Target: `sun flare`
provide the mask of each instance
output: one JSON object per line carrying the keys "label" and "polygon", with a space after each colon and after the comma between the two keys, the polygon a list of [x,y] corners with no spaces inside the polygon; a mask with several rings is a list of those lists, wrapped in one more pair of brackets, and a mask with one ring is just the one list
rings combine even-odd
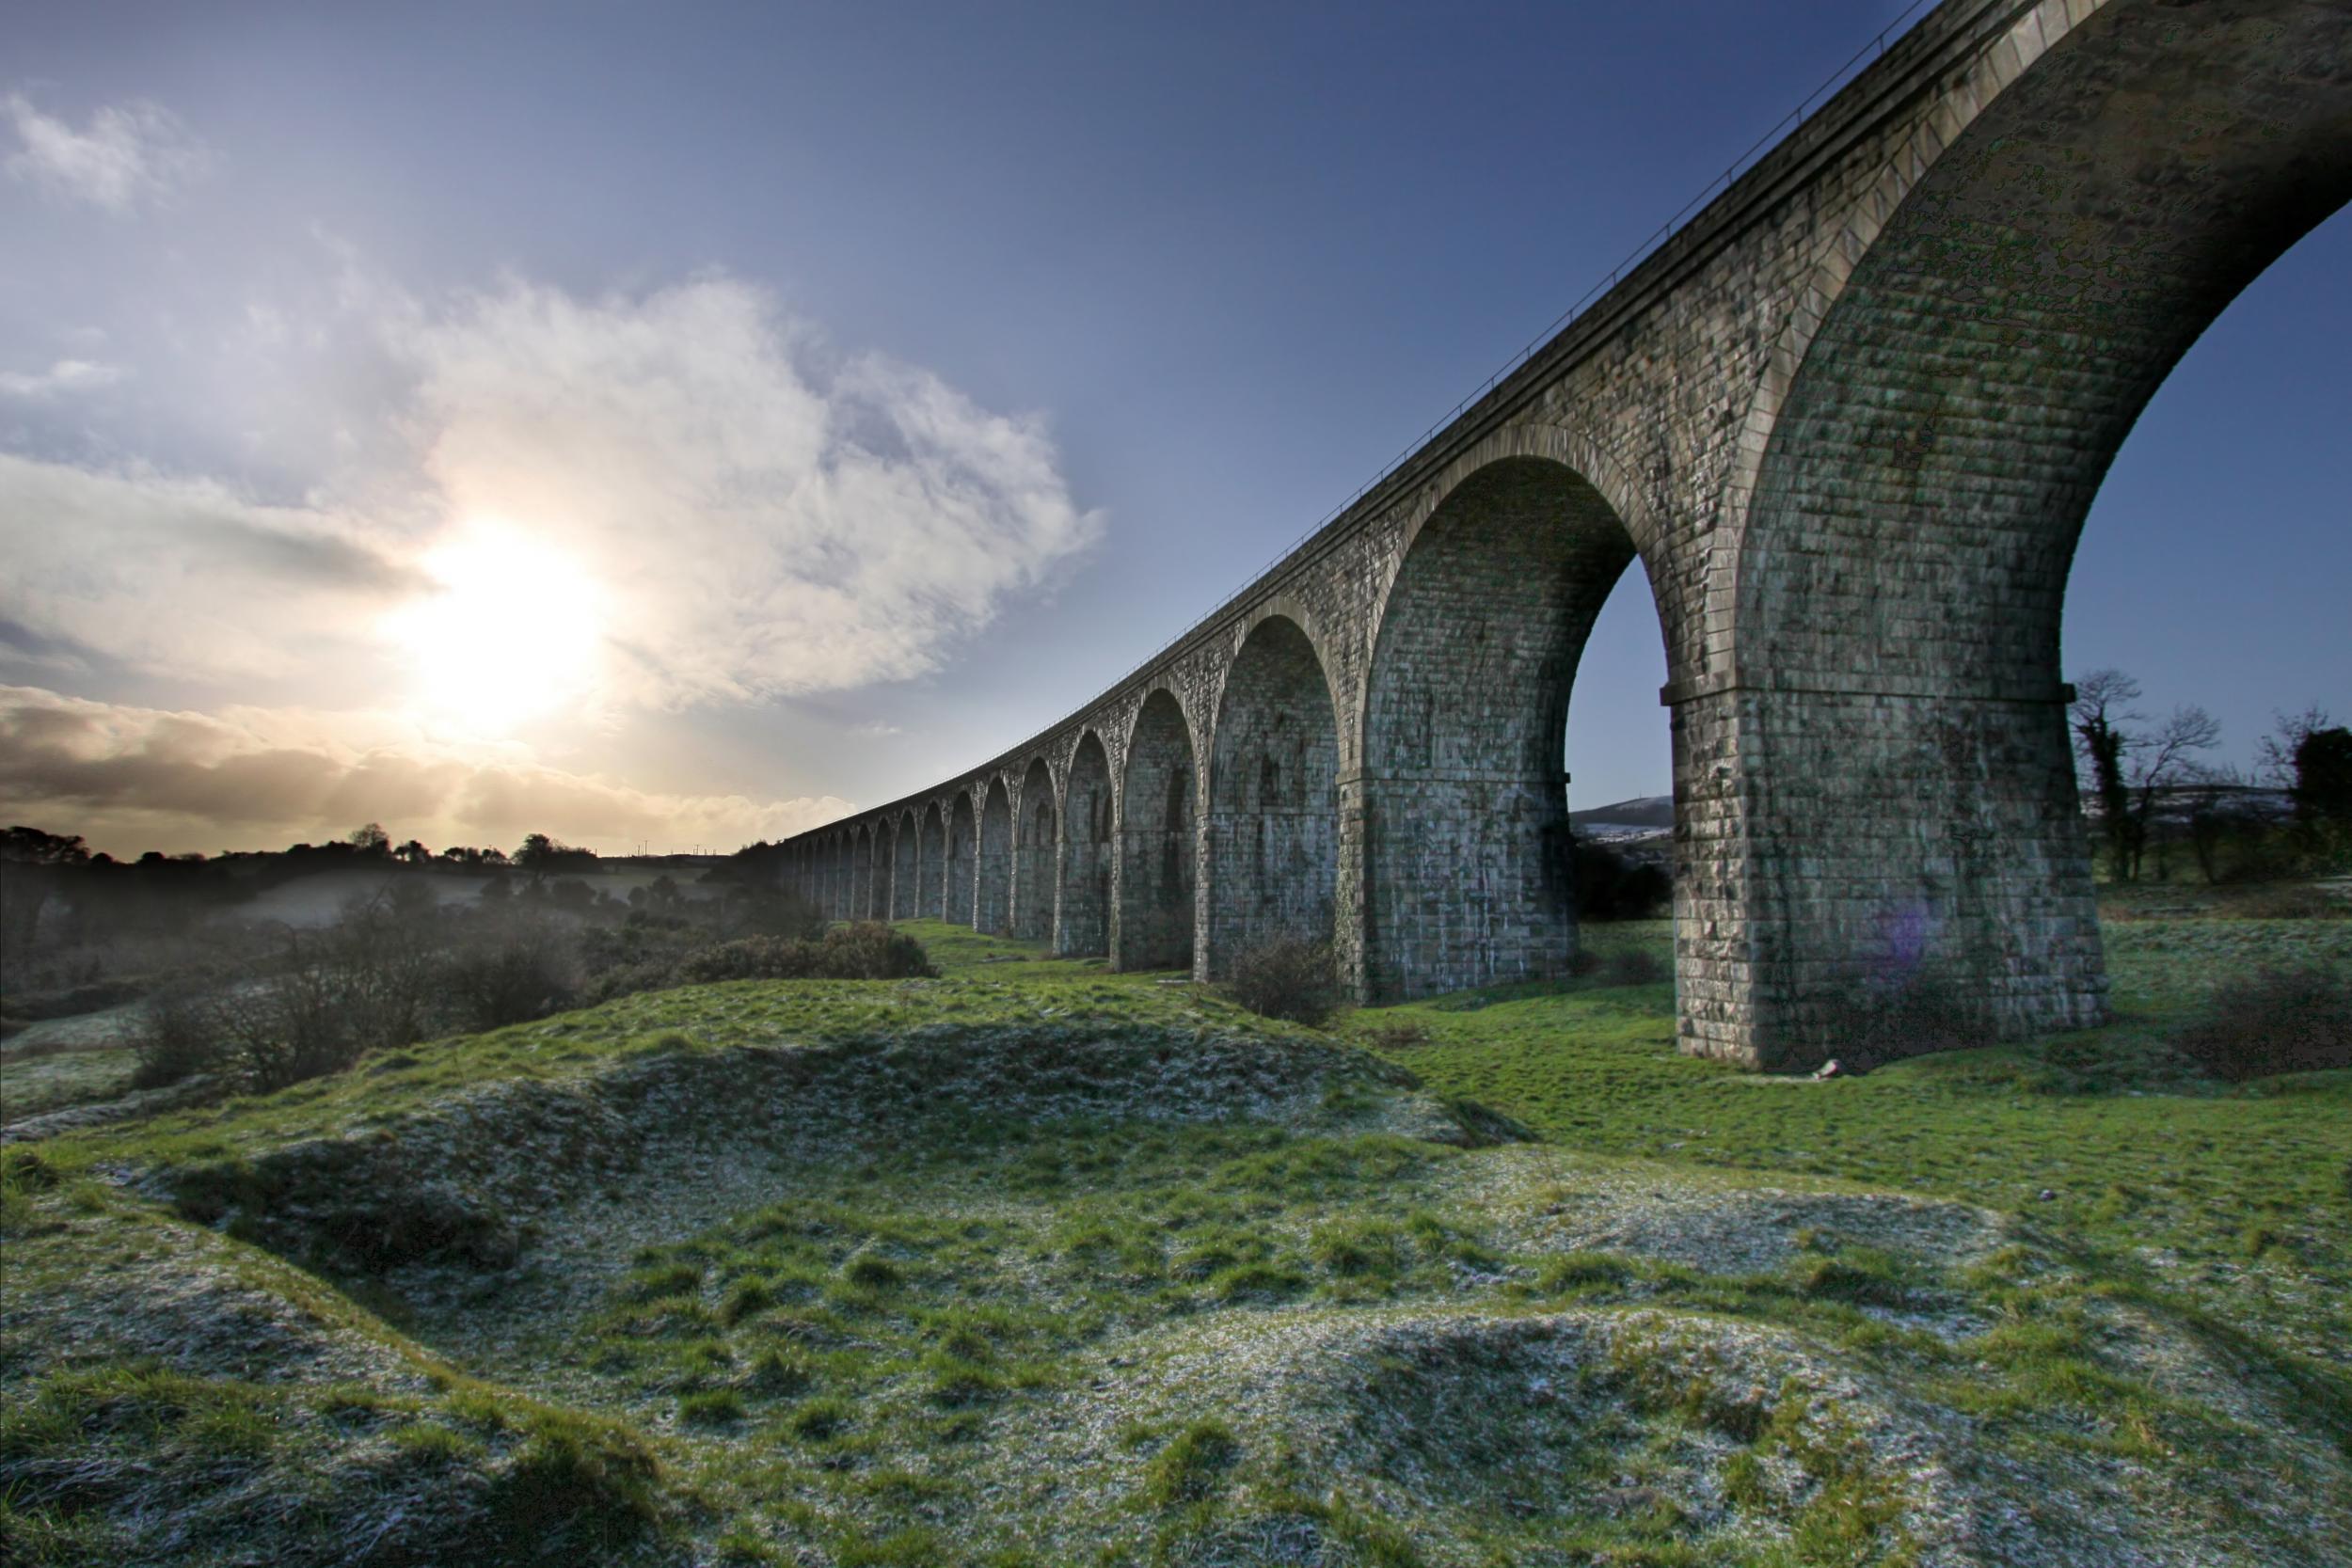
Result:
{"label": "sun flare", "polygon": [[600,635],[601,595],[595,580],[572,556],[546,541],[504,525],[476,525],[428,554],[421,563],[437,589],[395,615],[392,629],[412,666],[416,702],[431,715],[480,734],[501,734],[585,696],[594,674]]}

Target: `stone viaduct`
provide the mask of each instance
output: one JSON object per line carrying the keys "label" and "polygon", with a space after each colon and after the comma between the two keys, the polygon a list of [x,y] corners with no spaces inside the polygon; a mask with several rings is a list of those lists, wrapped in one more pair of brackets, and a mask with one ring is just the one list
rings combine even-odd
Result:
{"label": "stone viaduct", "polygon": [[1328,938],[1356,995],[1375,1002],[1560,974],[1577,947],[1562,754],[1569,692],[1588,628],[1620,574],[1638,562],[1655,594],[1670,678],[1678,1027],[1684,1050],[1788,1069],[1818,1057],[1842,1008],[1891,988],[1930,981],[1973,1000],[2004,1037],[2101,1020],[2106,978],[2058,668],[2062,597],[2077,531],[2112,456],[2169,370],[2237,293],[2352,193],[2352,0],[1946,0],[1492,390],[1250,586],[1068,720],[952,780],[787,841],[787,879],[829,913],[963,921],[1129,968],[1185,967],[1205,979],[1276,933]]}

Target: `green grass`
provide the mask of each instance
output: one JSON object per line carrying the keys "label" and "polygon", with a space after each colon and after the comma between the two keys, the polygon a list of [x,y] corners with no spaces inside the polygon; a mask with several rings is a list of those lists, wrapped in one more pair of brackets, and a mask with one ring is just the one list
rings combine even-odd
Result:
{"label": "green grass", "polygon": [[[1816,1084],[1761,1077],[1676,1051],[1671,984],[1621,988],[1583,980],[1360,1011],[1343,1024],[1444,1092],[1476,1099],[1565,1147],[1755,1171],[1815,1174],[1982,1204],[2079,1240],[2110,1266],[2186,1290],[2208,1305],[2316,1353],[2352,1341],[2352,1073],[2315,1074],[2233,1090],[2188,1074],[2162,1045],[2163,1029],[2192,1013],[2217,981],[2268,956],[2335,962],[2352,975],[2352,921],[2147,920],[2110,924],[2106,937],[2117,1023],[2028,1045],[1920,1058],[1860,1077]],[[1662,922],[1587,929],[1591,945],[1669,951],[1670,928]],[[1407,1031],[1426,1043],[1383,1046],[1380,1038]]]}
{"label": "green grass", "polygon": [[[942,980],[738,982],[641,993],[607,1005],[475,1036],[453,1037],[364,1058],[354,1069],[264,1096],[249,1096],[50,1140],[56,1159],[70,1164],[125,1159],[154,1166],[202,1165],[231,1154],[246,1159],[360,1122],[381,1125],[482,1085],[511,1083],[572,1084],[653,1058],[710,1056],[736,1049],[878,1045],[987,1030],[1040,1031],[1083,1017],[1090,1037],[1219,1030],[1311,1039],[1313,1032],[1252,1018],[1204,989],[1155,986],[1149,977],[1108,974],[1089,962],[1025,958],[1004,964],[986,961],[999,952],[1025,950],[967,931],[939,942]],[[955,928],[918,923],[914,928],[931,941]]]}
{"label": "green grass", "polygon": [[0,1120],[13,1121],[76,1105],[117,1098],[129,1090],[137,1063],[136,1053],[129,1048],[102,1046],[28,1056],[12,1054],[0,1048]]}
{"label": "green grass", "polygon": [[[585,1296],[424,1313],[414,1343],[317,1275],[111,1185],[125,1170],[203,1170],[232,1198],[262,1157],[314,1138],[364,1146],[402,1117],[490,1084],[578,1082],[659,1058],[715,1062],[736,1048],[961,1039],[1010,1031],[1050,1052],[1057,1029],[1184,1042],[1212,1036],[1320,1037],[1247,1018],[1210,993],[925,922],[938,981],[695,987],[420,1049],[281,1094],[60,1137],[0,1160],[9,1292],[83,1300],[102,1325],[142,1280],[227,1276],[304,1323],[379,1348],[402,1372],[399,1389],[164,1369],[94,1338],[71,1366],[0,1318],[0,1462],[34,1474],[91,1450],[120,1462],[92,1504],[0,1486],[0,1538],[14,1561],[93,1561],[135,1555],[103,1522],[145,1497],[220,1495],[194,1516],[224,1544],[275,1495],[302,1509],[417,1519],[468,1498],[435,1548],[458,1560],[490,1541],[549,1541],[549,1560],[984,1563],[1244,1560],[1235,1541],[1322,1542],[1358,1562],[1552,1560],[1743,1568],[1907,1561],[1904,1484],[1835,1401],[1715,1374],[1668,1345],[1627,1338],[1549,1399],[1492,1345],[1343,1348],[1382,1323],[1647,1316],[1787,1337],[1853,1373],[1965,1416],[1983,1452],[2023,1467],[2098,1464],[2211,1531],[2268,1529],[2239,1501],[2262,1433],[2133,1359],[2143,1318],[2289,1401],[2313,1431],[2351,1433],[2352,1073],[2226,1090],[2183,1072],[2161,1037],[2231,966],[2288,955],[2352,963],[2352,922],[2143,919],[2109,927],[2120,1022],[2068,1038],[1927,1059],[1826,1084],[1764,1080],[1675,1052],[1671,987],[1584,979],[1358,1012],[1335,1022],[1429,1085],[1521,1122],[1546,1143],[1471,1150],[1340,1126],[1030,1117],[992,1103],[875,1122],[865,1145],[787,1167],[776,1198],[619,1258]],[[1803,1192],[1865,1187],[1964,1199],[2024,1217],[2016,1243],[1969,1265],[1806,1232],[1783,1262],[1745,1274],[1611,1250],[1564,1252],[1542,1219],[1602,1190],[1744,1193],[1759,1180]],[[1373,1459],[1309,1452],[1328,1413],[1227,1385],[1235,1365],[1296,1365],[1328,1346]],[[1722,1517],[1672,1501],[1698,1452],[1719,1468]],[[1662,925],[1593,928],[1595,948],[1666,953]],[[1425,1497],[1398,1480],[1436,1469],[1453,1480]],[[878,1055],[921,1090],[913,1053]]]}

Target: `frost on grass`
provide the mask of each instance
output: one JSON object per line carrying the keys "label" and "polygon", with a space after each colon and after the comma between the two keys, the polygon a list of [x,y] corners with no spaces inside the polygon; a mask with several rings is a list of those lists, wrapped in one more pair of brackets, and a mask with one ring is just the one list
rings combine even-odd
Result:
{"label": "frost on grass", "polygon": [[[2067,1568],[2184,1568],[2209,1563],[2336,1564],[2352,1538],[2345,1456],[2324,1444],[2240,1425],[2230,1440],[2296,1502],[2230,1514],[2229,1500],[2180,1485],[2199,1458],[2170,1454],[2162,1465],[2091,1440],[2026,1451],[1988,1440],[1982,1415],[1921,1394],[1907,1378],[1788,1327],[1657,1308],[1505,1314],[1478,1309],[1236,1315],[1171,1335],[1154,1362],[1102,1402],[1118,1405],[1137,1459],[1108,1457],[1101,1419],[1059,1429],[1096,1439],[1071,1443],[1053,1461],[1083,1491],[1159,1505],[1159,1549],[1168,1560],[1249,1564],[1393,1560],[1900,1564],[1910,1568],[2045,1564]],[[1160,1456],[1206,1424],[1229,1434],[1236,1450],[1180,1513],[1166,1506],[1147,1433],[1176,1433]],[[1386,1538],[1411,1544],[1411,1558],[1363,1549]]]}
{"label": "frost on grass", "polygon": [[1967,1565],[2318,1567],[2352,1560],[2352,1470],[2335,1404],[2257,1348],[2099,1277],[2017,1216],[1840,1184],[1492,1142],[1491,1124],[1359,1052],[1155,988],[1115,994],[1076,986],[716,987],[382,1057],[340,1083],[9,1152],[8,1294],[0,1320],[0,1537],[11,1560],[927,1563]]}
{"label": "frost on grass", "polygon": [[384,1120],[361,1117],[259,1152],[178,1163],[150,1174],[147,1184],[200,1222],[232,1226],[278,1250],[347,1271],[379,1272],[425,1262],[495,1273],[516,1264],[551,1212],[597,1193],[617,1196],[716,1164],[751,1171],[771,1161],[816,1162],[891,1142],[969,1135],[1009,1121],[1266,1122],[1302,1129],[1345,1127],[1460,1144],[1478,1138],[1452,1111],[1414,1090],[1410,1075],[1361,1053],[1300,1035],[1089,1027],[1083,1021],[1014,1026],[926,1025],[900,1036],[707,1048],[681,1033],[657,1037],[604,1070],[557,1080],[508,1079],[461,1089]]}

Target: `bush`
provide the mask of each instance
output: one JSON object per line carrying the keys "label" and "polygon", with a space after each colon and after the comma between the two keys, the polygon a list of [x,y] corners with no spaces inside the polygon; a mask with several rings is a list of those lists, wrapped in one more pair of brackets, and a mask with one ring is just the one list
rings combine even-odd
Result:
{"label": "bush", "polygon": [[195,986],[175,986],[157,992],[149,1002],[134,1045],[138,1061],[131,1082],[135,1088],[152,1088],[177,1083],[198,1074],[215,1072],[231,1065],[232,1045],[224,1029],[217,1000],[208,990]]}
{"label": "bush", "polygon": [[1578,839],[1571,848],[1572,883],[1578,913],[1583,918],[1600,920],[1654,918],[1670,901],[1673,887],[1666,872],[1655,864],[1630,860],[1597,843]]}
{"label": "bush", "polygon": [[2282,1073],[2352,1068],[2352,984],[2323,963],[2289,969],[2265,967],[2254,975],[2226,984],[2216,991],[2204,1019],[2175,1036],[2173,1046],[2212,1076],[2233,1083]]}
{"label": "bush", "polygon": [[466,1026],[485,1030],[528,1021],[563,1008],[576,999],[580,989],[578,968],[561,937],[551,927],[537,921],[520,921],[505,928],[495,941],[453,951],[443,961],[443,983],[450,1008]]}
{"label": "bush", "polygon": [[675,965],[675,984],[689,984],[740,979],[890,979],[936,975],[920,942],[878,922],[834,927],[818,942],[760,935],[698,948],[685,955]]}
{"label": "bush", "polygon": [[1635,948],[1628,948],[1612,955],[1607,963],[1608,984],[1621,986],[1630,986],[1654,984],[1668,977],[1666,968],[1650,951]]}
{"label": "bush", "polygon": [[1241,954],[1234,961],[1222,989],[1235,1004],[1260,1016],[1316,1026],[1328,1020],[1341,1000],[1332,954],[1328,944],[1279,938]]}
{"label": "bush", "polygon": [[690,948],[673,957],[648,956],[598,974],[588,990],[589,998],[599,1002],[643,990],[741,979],[890,979],[933,977],[938,974],[919,942],[876,921],[830,927],[817,941],[762,934]]}
{"label": "bush", "polygon": [[2352,918],[2352,901],[2330,896],[2324,889],[2306,883],[2286,883],[2264,884],[2228,901],[2225,913],[2243,919],[2334,919]]}

